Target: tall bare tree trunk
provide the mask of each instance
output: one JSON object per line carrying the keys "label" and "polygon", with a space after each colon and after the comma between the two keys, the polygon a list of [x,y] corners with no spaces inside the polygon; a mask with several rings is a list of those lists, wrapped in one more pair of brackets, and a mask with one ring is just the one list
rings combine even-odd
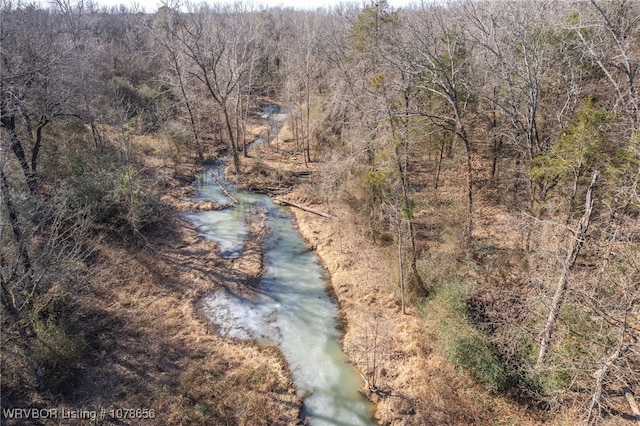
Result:
{"label": "tall bare tree trunk", "polygon": [[172,47],[167,43],[163,43],[171,56],[172,66],[178,80],[178,83],[183,100],[188,113],[191,130],[194,140],[197,156],[200,161],[204,160],[204,155],[197,126],[194,112],[186,91],[186,84],[183,78],[183,74],[178,57],[173,47]]}
{"label": "tall bare tree trunk", "polygon": [[231,152],[233,161],[234,171],[235,174],[240,174],[240,161],[238,152],[238,148],[236,138],[234,137],[234,133],[230,115],[228,109],[227,101],[226,98],[222,107],[229,138],[229,145]]}
{"label": "tall bare tree trunk", "polygon": [[465,127],[461,123],[459,118],[458,129],[458,134],[464,144],[466,159],[466,187],[467,209],[467,214],[465,228],[463,236],[465,247],[470,247],[473,233],[473,177],[472,154],[472,150],[471,143],[467,135]]}
{"label": "tall bare tree trunk", "polygon": [[445,149],[446,142],[443,140],[441,143],[438,157],[435,176],[434,189],[438,189],[443,157]]}
{"label": "tall bare tree trunk", "polygon": [[17,209],[13,201],[9,188],[6,176],[3,170],[0,170],[0,194],[8,214],[10,225],[14,235],[14,239],[18,248],[18,257],[24,268],[25,277],[27,277],[28,283],[30,285],[32,271],[32,267],[26,241],[18,217]]}
{"label": "tall bare tree trunk", "polygon": [[536,369],[540,368],[549,349],[552,335],[555,328],[561,307],[565,299],[566,292],[571,272],[583,243],[583,239],[587,230],[592,212],[593,202],[593,193],[600,174],[600,171],[595,171],[592,178],[591,183],[587,191],[585,207],[585,212],[579,222],[574,234],[571,248],[564,263],[563,268],[551,305],[550,311],[548,317],[542,336],[539,353],[535,367]]}
{"label": "tall bare tree trunk", "polygon": [[405,303],[405,280],[404,267],[403,244],[402,219],[402,213],[399,201],[399,194],[396,194],[396,200],[397,226],[398,248],[398,261],[400,277],[401,305],[402,314],[406,314]]}

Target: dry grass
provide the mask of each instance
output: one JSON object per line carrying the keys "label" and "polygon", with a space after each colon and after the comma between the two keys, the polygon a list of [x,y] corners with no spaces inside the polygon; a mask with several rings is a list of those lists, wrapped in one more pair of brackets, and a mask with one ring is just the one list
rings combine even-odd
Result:
{"label": "dry grass", "polygon": [[[371,363],[366,361],[373,349],[371,345],[363,345],[362,341],[373,334],[376,318],[385,323],[379,330],[379,377],[377,385],[383,397],[371,395],[377,407],[376,416],[379,421],[396,425],[431,424],[484,424],[521,418],[516,409],[510,407],[503,401],[495,401],[468,377],[453,369],[435,350],[435,332],[426,325],[415,308],[410,307],[405,315],[401,314],[399,297],[393,270],[387,250],[375,246],[356,233],[348,221],[320,219],[308,213],[295,211],[301,232],[310,243],[317,247],[318,254],[331,274],[331,282],[347,324],[344,340],[344,349],[360,370],[366,374],[371,371]],[[348,217],[346,211],[330,210],[339,217]],[[291,196],[305,191],[304,187],[296,189]],[[501,411],[491,408],[502,404]]]}

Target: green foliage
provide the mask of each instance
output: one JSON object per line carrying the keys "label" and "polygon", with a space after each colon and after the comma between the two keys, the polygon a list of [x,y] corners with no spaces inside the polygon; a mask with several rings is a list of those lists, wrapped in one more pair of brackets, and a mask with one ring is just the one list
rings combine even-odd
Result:
{"label": "green foliage", "polygon": [[549,151],[541,154],[534,159],[531,174],[536,181],[548,181],[556,178],[565,179],[582,174],[596,165],[602,159],[603,149],[610,123],[612,118],[607,112],[599,110],[594,107],[592,99],[587,99],[582,109],[580,109],[561,137],[552,147]]}
{"label": "green foliage", "polygon": [[[599,366],[599,360],[606,359],[610,348],[615,347],[619,337],[609,333],[601,324],[595,321],[585,309],[570,301],[562,306],[560,317],[561,328],[555,333],[562,336],[551,348],[547,356],[546,364],[553,367],[538,372],[531,379],[531,383],[535,385],[535,389],[539,396],[550,398],[561,397],[573,385],[577,382],[591,382],[591,375]],[[538,346],[532,348],[531,358],[535,357]]]}
{"label": "green foliage", "polygon": [[131,123],[137,130],[142,131],[156,130],[158,123],[158,119],[157,114],[158,104],[162,99],[161,94],[169,95],[171,91],[165,90],[162,87],[155,89],[147,85],[143,84],[138,87],[134,86],[129,80],[123,77],[114,77],[108,83],[108,89],[112,104],[112,120],[117,123],[122,125]]}
{"label": "green foliage", "polygon": [[344,195],[346,204],[351,207],[363,226],[363,230],[374,242],[384,244],[390,243],[392,239],[388,225],[389,218],[384,209],[384,204],[388,199],[391,190],[390,181],[393,176],[392,170],[379,163],[372,166],[359,168],[353,171],[353,181],[348,181]]}
{"label": "green foliage", "polygon": [[418,203],[413,200],[409,200],[406,206],[403,202],[403,205],[401,209],[402,217],[405,219],[412,219],[415,213],[416,212],[420,210],[423,206],[419,203]]}
{"label": "green foliage", "polygon": [[137,171],[130,167],[123,170],[117,175],[113,191],[109,194],[108,201],[117,208],[117,218],[135,231],[139,231],[158,220],[158,206],[157,199],[144,188],[142,182],[136,178]]}
{"label": "green foliage", "polygon": [[382,1],[373,2],[365,7],[360,14],[349,33],[349,37],[352,49],[357,52],[365,53],[372,51],[385,36],[390,32],[386,29],[398,23],[398,18],[396,12],[390,12],[387,0],[380,0]]}
{"label": "green foliage", "polygon": [[75,382],[82,370],[88,348],[85,338],[81,333],[74,333],[69,325],[63,321],[51,317],[45,320],[37,322],[35,328],[37,335],[37,342],[35,346],[35,352],[36,360],[43,369],[47,388],[53,391],[63,391]]}
{"label": "green foliage", "polygon": [[634,169],[640,165],[640,131],[635,130],[629,140],[619,152],[618,155],[618,159],[623,166],[625,165],[629,166]]}
{"label": "green foliage", "polygon": [[383,86],[385,78],[385,72],[381,72],[371,77],[370,82],[371,87],[373,90],[377,90]]}
{"label": "green foliage", "polygon": [[628,141],[616,151],[615,155],[612,159],[608,172],[609,175],[614,176],[619,180],[626,181],[626,185],[630,185],[632,181],[627,181],[634,178],[640,166],[640,131],[634,131]]}
{"label": "green foliage", "polygon": [[177,34],[180,27],[184,26],[184,18],[177,9],[164,5],[159,7],[152,19],[151,27],[156,34],[167,40],[172,40]]}
{"label": "green foliage", "polygon": [[192,136],[184,125],[176,121],[167,121],[162,128],[162,135],[175,149],[177,153],[183,153],[189,149],[192,141]]}
{"label": "green foliage", "polygon": [[[537,44],[542,48],[549,48],[549,55],[551,60],[556,62],[560,70],[569,68],[576,70],[580,70],[584,79],[596,82],[605,76],[601,68],[595,61],[585,60],[584,47],[581,38],[590,39],[592,30],[587,26],[581,25],[581,15],[577,12],[573,12],[568,17],[566,21],[572,28],[553,26],[538,26],[533,33],[533,38],[531,42]],[[548,84],[546,90],[553,90],[552,85]]]}
{"label": "green foliage", "polygon": [[455,323],[444,324],[442,333],[455,334],[455,338],[446,339],[443,343],[443,351],[448,358],[455,366],[470,370],[479,382],[483,384],[488,391],[495,392],[500,391],[506,385],[506,377],[504,368],[490,346],[486,337],[480,332],[470,327],[472,326],[459,328]]}
{"label": "green foliage", "polygon": [[466,47],[460,32],[454,23],[441,37],[441,42],[446,46],[452,49],[447,49],[440,54],[439,59],[441,63],[448,67],[451,63],[455,64],[454,68],[458,68],[462,64],[470,58],[471,52]]}
{"label": "green foliage", "polygon": [[455,115],[451,110],[454,97],[458,108],[463,112],[475,109],[477,101],[477,94],[469,84],[473,79],[470,60],[472,51],[466,46],[466,40],[455,24],[444,30],[439,40],[433,48],[433,52],[429,54],[432,58],[423,64],[423,70],[420,79],[425,82],[417,84],[426,84],[432,88],[424,96],[424,101],[430,111],[441,110],[447,111],[447,118],[441,120],[449,123],[450,128],[455,126]]}
{"label": "green foliage", "polygon": [[126,109],[127,119],[132,117],[145,108],[149,101],[125,78],[121,77],[115,77],[109,81],[108,88],[115,103],[121,108]]}
{"label": "green foliage", "polygon": [[466,298],[473,288],[471,284],[463,284],[450,281],[436,288],[432,299],[427,302],[424,311],[437,322],[437,334],[438,344],[442,352],[453,365],[469,372],[490,392],[499,392],[507,386],[508,378],[504,367],[492,347],[486,334],[474,327],[469,321],[466,304]]}
{"label": "green foliage", "polygon": [[637,187],[640,177],[640,131],[634,131],[626,142],[618,146],[607,167],[604,174],[602,196],[613,210],[617,210],[631,217],[638,217],[640,214],[640,204],[633,200],[637,200]]}
{"label": "green foliage", "polygon": [[104,171],[85,171],[71,177],[65,196],[66,202],[70,208],[76,210],[87,209],[91,214],[93,220],[99,223],[121,226],[137,232],[153,224],[159,219],[158,202],[155,196],[143,188],[144,182],[138,178],[138,171],[131,167]]}
{"label": "green foliage", "polygon": [[365,185],[375,187],[380,187],[386,182],[390,175],[390,171],[385,169],[381,170],[375,170],[369,171],[364,174],[362,178],[362,183]]}
{"label": "green foliage", "polygon": [[606,142],[610,124],[614,117],[604,111],[596,109],[591,98],[587,99],[556,143],[552,146],[550,150],[542,153],[533,159],[530,173],[533,180],[545,194],[549,189],[556,187],[561,197],[569,198],[569,215],[573,214],[574,201],[579,188],[585,188],[589,183],[589,175],[594,169],[605,170],[611,157],[607,152]]}
{"label": "green foliage", "polygon": [[571,25],[577,25],[580,23],[581,19],[580,14],[576,11],[574,11],[568,16],[566,22]]}

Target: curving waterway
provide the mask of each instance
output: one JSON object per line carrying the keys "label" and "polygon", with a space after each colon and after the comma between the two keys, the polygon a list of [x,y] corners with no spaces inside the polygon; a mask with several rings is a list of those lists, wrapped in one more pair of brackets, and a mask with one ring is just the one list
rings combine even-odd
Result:
{"label": "curving waterway", "polygon": [[251,298],[225,290],[215,292],[205,297],[202,304],[204,312],[208,319],[218,327],[221,333],[233,338],[279,345],[291,371],[298,394],[304,399],[302,416],[313,425],[372,425],[372,405],[358,391],[363,385],[361,377],[348,361],[339,344],[340,334],[337,322],[338,308],[327,292],[327,275],[297,229],[293,216],[285,209],[274,204],[268,196],[236,189],[223,179],[223,163],[217,163],[198,177],[196,199],[224,204],[230,201],[212,178],[211,173],[231,192],[238,203],[227,209],[219,211],[186,213],[186,217],[196,224],[207,239],[216,242],[220,255],[231,259],[239,257],[250,233],[248,221],[257,214],[266,213],[265,219],[266,237],[263,242],[265,273],[258,284],[256,296]]}

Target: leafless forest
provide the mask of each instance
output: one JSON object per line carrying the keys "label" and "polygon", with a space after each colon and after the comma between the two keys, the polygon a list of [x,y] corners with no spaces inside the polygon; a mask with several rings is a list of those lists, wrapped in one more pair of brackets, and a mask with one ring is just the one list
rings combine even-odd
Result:
{"label": "leafless forest", "polygon": [[[402,311],[418,312],[427,333],[416,336],[489,396],[532,414],[523,424],[570,418],[586,424],[621,424],[639,421],[640,359],[640,3],[632,1],[472,1],[428,2],[398,11],[381,1],[322,10],[260,9],[249,5],[180,7],[169,3],[150,15],[130,8],[103,10],[82,1],[54,0],[46,7],[0,0],[0,273],[2,321],[2,408],[94,405],[107,398],[153,408],[172,424],[263,424],[290,423],[259,401],[271,392],[286,395],[277,382],[257,392],[257,379],[244,369],[234,377],[223,376],[231,364],[197,364],[205,355],[197,348],[179,355],[165,346],[134,347],[144,333],[122,326],[126,316],[106,315],[117,288],[139,295],[124,266],[117,273],[114,265],[142,255],[150,271],[162,231],[177,225],[165,197],[205,162],[227,154],[233,179],[247,182],[261,172],[279,191],[297,183],[275,170],[266,173],[257,159],[249,161],[246,147],[266,105],[277,104],[287,113],[290,138],[299,159],[314,170],[305,181],[318,205],[341,205],[349,214],[340,220],[385,252],[394,281],[388,285]],[[140,373],[138,379],[104,379],[115,355],[120,362],[160,371]],[[368,372],[370,391],[382,398],[399,391],[373,368]],[[385,424],[426,424],[412,410],[394,419],[378,419]],[[199,389],[200,370],[220,378],[216,391]],[[232,395],[249,390],[259,396],[247,403]],[[393,357],[388,353],[386,370],[393,370]],[[471,420],[448,418],[450,425]]]}

